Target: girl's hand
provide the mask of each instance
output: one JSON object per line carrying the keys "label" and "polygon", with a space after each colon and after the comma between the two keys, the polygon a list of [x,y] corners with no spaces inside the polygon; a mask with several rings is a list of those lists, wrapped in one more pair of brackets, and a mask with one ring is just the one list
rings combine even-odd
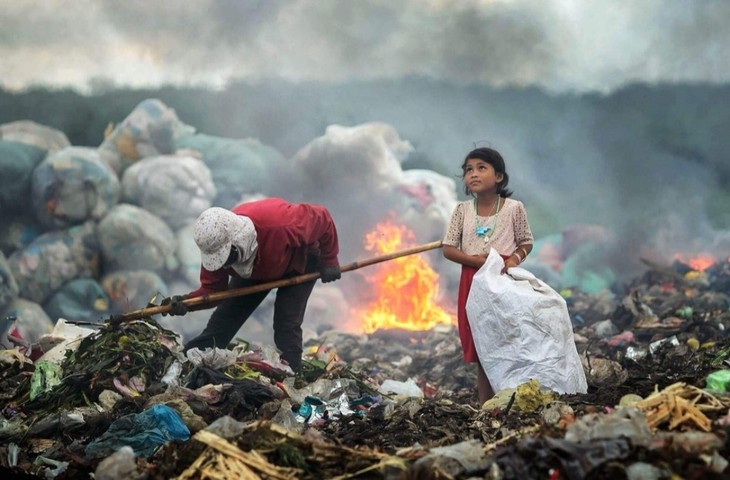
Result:
{"label": "girl's hand", "polygon": [[488,254],[477,254],[472,256],[475,260],[477,264],[473,266],[479,270],[486,262]]}
{"label": "girl's hand", "polygon": [[508,269],[514,267],[518,266],[520,262],[513,257],[515,256],[511,256],[504,262],[504,266],[501,272],[503,274],[507,273]]}

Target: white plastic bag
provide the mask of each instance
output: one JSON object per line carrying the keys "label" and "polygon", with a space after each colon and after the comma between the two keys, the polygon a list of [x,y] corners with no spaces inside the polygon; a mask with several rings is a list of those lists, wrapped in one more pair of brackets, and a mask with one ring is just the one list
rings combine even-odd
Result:
{"label": "white plastic bag", "polygon": [[512,268],[504,275],[500,274],[505,262],[493,248],[485,264],[474,276],[466,307],[476,349],[482,366],[495,392],[507,388],[513,388],[532,379],[538,380],[541,385],[561,393],[584,393],[588,390],[585,375],[574,341],[572,326],[565,301],[558,293],[527,270],[518,267]]}

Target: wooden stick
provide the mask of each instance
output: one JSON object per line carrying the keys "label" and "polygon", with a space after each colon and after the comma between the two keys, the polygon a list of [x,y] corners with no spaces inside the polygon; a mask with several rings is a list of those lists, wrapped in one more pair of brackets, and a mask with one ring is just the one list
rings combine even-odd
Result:
{"label": "wooden stick", "polygon": [[[180,302],[188,307],[193,306],[205,305],[227,299],[282,287],[291,286],[316,280],[320,277],[320,272],[313,272],[289,278],[273,281],[252,286],[228,290],[186,299]],[[341,272],[347,272],[375,264],[426,251],[441,248],[443,241],[437,241],[384,255],[350,263],[340,267]],[[152,315],[168,312],[172,308],[170,304],[148,307],[113,316],[113,322],[116,323],[148,317]]]}

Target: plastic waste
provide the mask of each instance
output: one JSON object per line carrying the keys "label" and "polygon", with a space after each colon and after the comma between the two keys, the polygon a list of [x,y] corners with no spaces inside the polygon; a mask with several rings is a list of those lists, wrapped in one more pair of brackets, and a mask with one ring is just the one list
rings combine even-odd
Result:
{"label": "plastic waste", "polygon": [[414,380],[410,377],[407,381],[403,382],[390,379],[386,379],[380,386],[380,392],[387,395],[390,394],[394,394],[400,397],[405,397],[412,398],[410,397],[423,398],[424,396],[423,392]]}
{"label": "plastic waste", "polygon": [[70,463],[69,462],[59,461],[41,456],[37,456],[33,463],[33,464],[41,467],[45,467],[44,472],[44,477],[47,479],[52,479],[64,473],[68,467]]}
{"label": "plastic waste", "polygon": [[730,369],[723,369],[711,373],[707,376],[706,381],[706,388],[713,391],[720,392],[726,392],[730,391]]}
{"label": "plastic waste", "polygon": [[324,401],[319,398],[311,396],[307,396],[297,411],[296,416],[296,420],[301,423],[312,423],[326,417],[326,409]]}
{"label": "plastic waste", "polygon": [[94,473],[95,480],[132,480],[143,477],[138,470],[133,449],[128,446],[123,446],[99,463]]}
{"label": "plastic waste", "polygon": [[59,364],[45,360],[35,362],[35,370],[31,378],[30,398],[31,402],[33,400],[43,393],[49,391],[55,386],[61,384],[62,371]]}
{"label": "plastic waste", "polygon": [[18,462],[19,455],[21,451],[20,447],[16,443],[12,442],[8,444],[8,458],[7,462],[9,467],[13,467],[17,466]]}
{"label": "plastic waste", "polygon": [[626,350],[626,358],[638,362],[642,360],[647,357],[648,353],[648,348],[642,347],[629,346]]}
{"label": "plastic waste", "polygon": [[88,457],[95,458],[107,456],[123,446],[127,445],[133,448],[135,456],[149,456],[160,446],[174,440],[187,441],[190,437],[189,430],[176,411],[165,405],[158,404],[140,413],[123,416],[113,422],[104,434],[90,442],[87,446],[85,452]]}
{"label": "plastic waste", "polygon": [[96,331],[95,329],[80,326],[67,323],[65,319],[59,319],[50,333],[40,338],[38,342],[39,347],[44,353],[37,361],[47,361],[56,363],[60,365],[64,359],[67,350],[75,350],[79,345],[82,339]]}
{"label": "plastic waste", "polygon": [[681,345],[676,335],[673,335],[672,337],[661,339],[654,342],[650,343],[649,348],[650,353],[654,353],[660,348],[665,345],[677,346]]}
{"label": "plastic waste", "polygon": [[218,348],[206,348],[202,350],[198,348],[192,348],[186,352],[187,358],[193,366],[197,367],[204,366],[218,370],[223,370],[231,365],[235,364],[238,356],[237,353],[231,350]]}
{"label": "plastic waste", "polygon": [[228,415],[221,416],[204,429],[221,437],[229,440],[238,437],[243,431],[246,424],[235,419]]}

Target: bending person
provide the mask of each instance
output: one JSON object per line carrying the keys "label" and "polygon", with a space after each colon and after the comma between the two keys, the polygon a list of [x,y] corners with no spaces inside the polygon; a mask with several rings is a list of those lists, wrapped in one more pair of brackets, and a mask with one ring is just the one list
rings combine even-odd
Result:
{"label": "bending person", "polygon": [[[338,258],[339,248],[336,227],[328,210],[322,206],[310,204],[291,204],[277,197],[240,204],[231,210],[213,206],[201,213],[194,225],[194,239],[201,252],[200,287],[186,295],[172,297],[170,315],[184,315],[189,310],[180,300],[297,276],[306,273],[319,271],[323,284],[339,279],[341,274]],[[302,350],[302,325],[306,307],[315,281],[277,288],[273,319],[274,341],[283,358],[295,372],[300,369]],[[225,348],[271,290],[268,290],[221,301],[211,316],[204,330],[185,345],[185,349],[214,347]]]}

